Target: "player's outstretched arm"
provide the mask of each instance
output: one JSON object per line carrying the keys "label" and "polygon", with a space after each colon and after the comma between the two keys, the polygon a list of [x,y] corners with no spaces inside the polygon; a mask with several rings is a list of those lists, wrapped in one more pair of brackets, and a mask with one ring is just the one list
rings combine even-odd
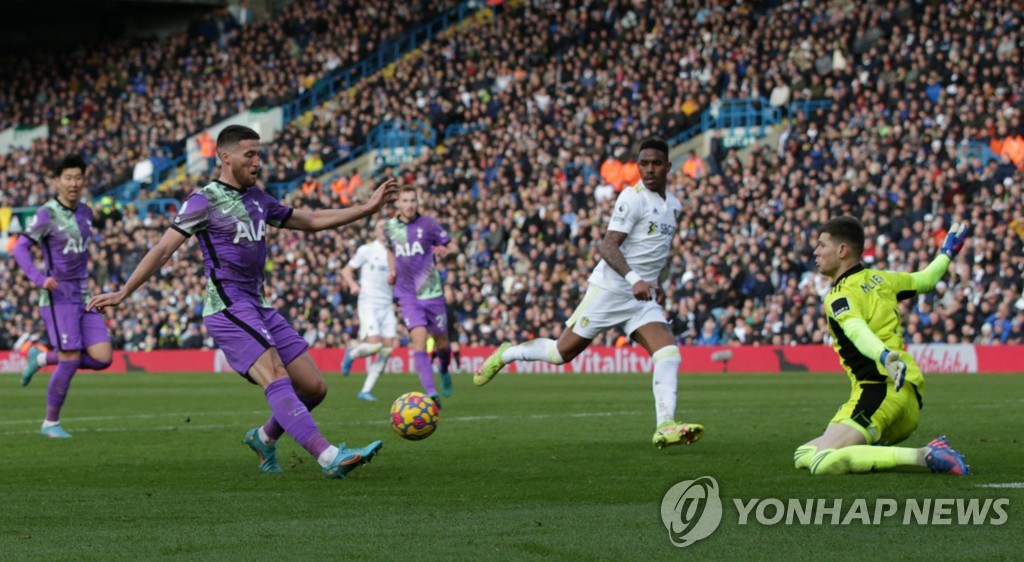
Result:
{"label": "player's outstretched arm", "polygon": [[653,299],[652,291],[657,291],[657,286],[639,277],[639,275],[631,269],[621,251],[620,247],[627,237],[625,232],[609,230],[605,235],[599,248],[600,255],[611,268],[624,277],[631,286],[634,297],[639,300],[647,301]]}
{"label": "player's outstretched arm", "polygon": [[951,262],[962,248],[967,236],[969,226],[965,223],[953,223],[941,247],[940,252],[924,270],[911,273],[915,288],[918,293],[932,292],[938,282],[945,274]]}
{"label": "player's outstretched arm", "polygon": [[324,209],[312,211],[299,209],[295,209],[289,218],[282,226],[290,229],[308,231],[319,231],[342,226],[362,219],[377,213],[387,204],[396,200],[398,196],[398,189],[397,182],[393,179],[389,179],[378,186],[368,201],[363,204],[341,209]]}
{"label": "player's outstretched arm", "polygon": [[172,228],[167,230],[160,240],[143,258],[121,290],[91,297],[87,305],[87,310],[95,310],[102,312],[109,307],[116,307],[126,298],[146,282],[152,275],[158,271],[177,250],[187,238],[180,232]]}

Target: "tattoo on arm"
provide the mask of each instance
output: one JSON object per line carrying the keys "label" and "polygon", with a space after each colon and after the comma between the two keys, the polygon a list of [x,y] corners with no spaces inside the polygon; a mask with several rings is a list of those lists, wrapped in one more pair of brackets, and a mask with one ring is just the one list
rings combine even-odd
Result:
{"label": "tattoo on arm", "polygon": [[612,269],[624,277],[631,270],[622,253],[620,247],[628,235],[624,232],[610,231],[606,234],[599,248],[600,255]]}

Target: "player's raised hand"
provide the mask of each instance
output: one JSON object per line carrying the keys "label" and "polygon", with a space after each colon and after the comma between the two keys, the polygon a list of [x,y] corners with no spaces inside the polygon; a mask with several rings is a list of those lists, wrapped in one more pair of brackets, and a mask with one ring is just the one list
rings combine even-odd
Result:
{"label": "player's raised hand", "polygon": [[898,351],[886,350],[882,352],[880,359],[884,365],[888,374],[894,382],[894,390],[899,391],[904,385],[907,366],[905,362],[901,359]]}
{"label": "player's raised hand", "polygon": [[112,308],[117,306],[124,300],[124,296],[119,292],[107,293],[91,297],[86,306],[87,311],[90,310],[95,310],[103,314],[107,308]]}
{"label": "player's raised hand", "polygon": [[378,211],[387,204],[397,200],[399,193],[398,185],[395,179],[391,178],[379,185],[367,202],[368,206],[375,211]]}
{"label": "player's raised hand", "polygon": [[961,249],[967,237],[968,225],[965,223],[958,223],[954,222],[951,226],[947,235],[941,247],[940,251],[952,260]]}

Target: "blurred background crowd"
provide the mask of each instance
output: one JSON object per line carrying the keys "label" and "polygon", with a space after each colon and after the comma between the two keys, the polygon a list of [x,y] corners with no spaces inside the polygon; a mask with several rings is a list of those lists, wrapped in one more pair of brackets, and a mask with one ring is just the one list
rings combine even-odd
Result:
{"label": "blurred background crowd", "polygon": [[[970,222],[970,239],[935,292],[903,302],[907,343],[1024,343],[1024,174],[1013,153],[988,159],[965,149],[1024,137],[1024,10],[1012,0],[945,2],[902,0],[802,2],[561,0],[489,3],[489,15],[443,35],[286,127],[266,148],[264,178],[275,183],[311,174],[309,182],[282,197],[292,207],[325,208],[360,201],[377,180],[392,174],[421,189],[421,210],[446,225],[462,251],[440,264],[458,339],[465,346],[558,335],[583,293],[617,193],[628,181],[613,171],[646,135],[672,138],[735,99],[762,99],[780,109],[801,100],[829,100],[831,105],[790,114],[780,134],[746,147],[729,145],[727,132],[710,130],[706,143],[676,160],[669,185],[685,208],[666,287],[665,313],[680,343],[690,345],[783,345],[824,343],[829,335],[820,304],[830,282],[813,269],[816,226],[838,213],[859,217],[867,227],[866,265],[902,271],[922,270],[934,256],[952,221]],[[441,0],[402,3],[295,0],[260,21],[250,22],[238,10],[217,12],[165,40],[112,41],[75,50],[34,51],[30,56],[0,55],[0,125],[50,123],[50,136],[0,157],[3,187],[0,206],[39,205],[54,194],[46,166],[67,152],[87,156],[96,228],[91,282],[95,292],[117,289],[167,228],[174,215],[100,197],[144,156],[169,159],[184,149],[184,138],[239,110],[278,105],[453,5]],[[316,234],[270,229],[266,295],[313,346],[343,346],[359,333],[354,299],[342,284],[339,270],[374,231],[369,223]],[[196,348],[213,345],[200,322],[204,273],[197,243],[189,243],[108,321],[116,349]],[[391,118],[425,122],[438,131],[460,128],[418,159],[360,179],[364,188],[343,196],[315,179],[320,166],[364,144],[372,127]],[[0,349],[9,348],[22,333],[45,333],[36,303],[39,292],[9,260],[0,273]],[[181,200],[210,176],[178,184],[169,194]],[[600,344],[630,345],[624,333],[611,331]]]}

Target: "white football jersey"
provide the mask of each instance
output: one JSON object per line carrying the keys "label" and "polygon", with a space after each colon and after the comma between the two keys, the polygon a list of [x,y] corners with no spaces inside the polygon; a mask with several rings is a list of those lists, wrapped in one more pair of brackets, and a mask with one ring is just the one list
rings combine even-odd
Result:
{"label": "white football jersey", "polygon": [[[682,209],[679,200],[667,190],[665,199],[646,188],[642,181],[635,186],[624,189],[617,198],[614,211],[607,230],[626,233],[626,237],[620,247],[622,254],[632,270],[645,280],[656,284],[661,271],[665,266],[669,257]],[[614,270],[602,258],[589,278],[588,282],[604,289],[632,294],[632,288],[619,273]]]}
{"label": "white football jersey", "polygon": [[366,305],[373,306],[390,306],[393,301],[393,287],[388,282],[388,278],[391,272],[386,246],[379,241],[375,240],[359,247],[348,265],[359,270],[359,276],[360,292],[358,297],[360,306]]}

